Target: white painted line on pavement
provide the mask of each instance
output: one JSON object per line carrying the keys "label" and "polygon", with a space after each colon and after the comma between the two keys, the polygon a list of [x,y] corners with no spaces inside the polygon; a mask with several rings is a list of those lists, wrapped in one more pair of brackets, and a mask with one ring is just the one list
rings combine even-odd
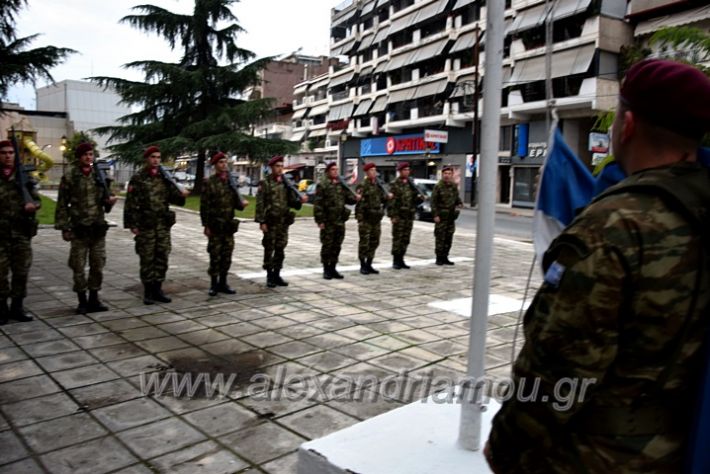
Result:
{"label": "white painted line on pavement", "polygon": [[[512,312],[520,310],[522,302],[521,300],[498,294],[491,294],[489,297],[489,315],[493,315]],[[471,316],[472,297],[429,303],[428,306],[444,310],[458,314],[467,318]],[[529,299],[524,306],[526,310],[530,304]]]}

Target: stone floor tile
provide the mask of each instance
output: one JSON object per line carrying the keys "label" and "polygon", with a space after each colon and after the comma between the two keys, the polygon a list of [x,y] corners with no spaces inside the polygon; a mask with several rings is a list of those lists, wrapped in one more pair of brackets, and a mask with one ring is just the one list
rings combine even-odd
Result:
{"label": "stone floor tile", "polygon": [[110,330],[115,332],[147,326],[149,324],[144,321],[138,318],[123,318],[125,319],[120,319],[103,322],[102,325]]}
{"label": "stone floor tile", "polygon": [[319,438],[357,423],[357,419],[324,405],[319,405],[279,419],[280,423],[306,438],[313,439]]}
{"label": "stone floor tile", "polygon": [[28,456],[28,452],[17,436],[11,430],[7,430],[0,432],[0,446],[3,446],[0,450],[0,465],[8,463],[22,459]]}
{"label": "stone floor tile", "polygon": [[43,463],[50,469],[53,474],[99,474],[106,473],[134,464],[138,459],[134,456],[113,437],[106,437],[66,448],[46,454],[41,457]]}
{"label": "stone floor tile", "polygon": [[59,327],[59,331],[67,337],[72,339],[78,337],[94,335],[108,332],[110,330],[102,325],[97,323],[91,324],[84,324],[60,328]]}
{"label": "stone floor tile", "polygon": [[254,350],[255,347],[239,340],[233,339],[230,339],[203,345],[202,344],[201,349],[215,355],[233,355],[245,353]]}
{"label": "stone floor tile", "polygon": [[36,397],[60,391],[62,389],[49,377],[41,374],[40,376],[32,377],[10,382],[0,383],[0,400],[7,403]]}
{"label": "stone floor tile", "polygon": [[143,459],[148,459],[198,443],[206,439],[203,435],[182,421],[176,418],[170,418],[161,421],[131,429],[120,433],[116,435]]}
{"label": "stone floor tile", "polygon": [[269,351],[287,359],[294,359],[320,352],[324,350],[316,346],[299,341],[294,341],[274,346],[268,348]]}
{"label": "stone floor tile", "polygon": [[113,474],[155,474],[155,471],[149,468],[144,464],[136,464],[112,473]]}
{"label": "stone floor tile", "polygon": [[258,418],[257,416],[234,402],[229,402],[214,406],[185,415],[185,419],[211,436],[218,436],[250,426],[256,423]]}
{"label": "stone floor tile", "polygon": [[57,393],[8,404],[2,405],[2,410],[16,426],[23,426],[56,418],[61,417],[75,413],[79,410],[79,406],[68,396],[64,393]]}
{"label": "stone floor tile", "polygon": [[139,357],[106,363],[108,367],[122,376],[131,376],[143,373],[147,373],[164,370],[168,368],[168,365],[164,362],[150,355],[145,355]]}
{"label": "stone floor tile", "polygon": [[[13,335],[10,331],[11,325],[7,325],[4,330],[16,344],[23,345],[29,345],[63,338],[63,335],[56,330],[46,327],[32,331],[22,332]],[[21,326],[29,323],[22,323]]]}
{"label": "stone floor tile", "polygon": [[52,375],[65,389],[70,390],[78,387],[95,384],[118,378],[118,375],[102,364],[97,364],[63,371],[54,372]]}
{"label": "stone floor tile", "polygon": [[240,323],[225,325],[227,326],[221,326],[217,329],[221,332],[233,337],[237,338],[254,334],[265,331],[262,327],[256,325],[248,322],[240,322]]}
{"label": "stone floor tile", "polygon": [[169,336],[153,339],[149,339],[135,342],[136,345],[139,346],[148,352],[156,354],[177,349],[187,348],[190,345],[174,336]]}
{"label": "stone floor tile", "polygon": [[196,346],[202,346],[208,344],[222,341],[229,338],[229,336],[214,329],[204,329],[200,330],[179,334],[179,339]]}
{"label": "stone floor tile", "polygon": [[384,349],[365,342],[358,342],[346,346],[342,346],[334,348],[333,351],[352,358],[362,361],[366,361],[390,352],[386,349]]}
{"label": "stone floor tile", "polygon": [[14,362],[9,362],[4,364],[0,364],[0,383],[21,379],[41,374],[43,373],[41,368],[31,360],[22,360]]}
{"label": "stone floor tile", "polygon": [[256,347],[263,348],[273,346],[291,341],[291,339],[287,337],[272,331],[267,331],[259,333],[248,336],[243,337],[240,339]]}
{"label": "stone floor tile", "polygon": [[151,326],[142,327],[133,329],[129,329],[117,332],[119,335],[127,340],[134,342],[149,339],[153,339],[168,336],[169,334],[156,327]]}
{"label": "stone floor tile", "polygon": [[53,355],[76,351],[81,348],[70,340],[66,338],[52,341],[23,345],[23,349],[32,357],[40,357]]}
{"label": "stone floor tile", "polygon": [[366,398],[362,400],[331,400],[325,404],[360,420],[365,420],[403,406],[403,403],[396,400],[379,396],[373,396],[374,400],[370,400]]}
{"label": "stone floor tile", "polygon": [[261,464],[277,458],[295,450],[307,440],[273,423],[268,422],[241,430],[221,438],[220,441],[246,459],[255,464]]}
{"label": "stone floor tile", "polygon": [[172,413],[167,410],[150,398],[140,398],[98,409],[92,411],[92,414],[103,424],[113,432],[118,432],[172,416]]}
{"label": "stone floor tile", "polygon": [[85,349],[94,349],[121,344],[125,344],[126,340],[113,333],[102,334],[79,337],[74,339],[74,342]]}
{"label": "stone floor tile", "polygon": [[35,424],[19,428],[20,433],[28,444],[35,452],[43,453],[84,442],[88,440],[102,436],[106,434],[106,430],[90,418],[88,414],[81,413]]}
{"label": "stone floor tile", "polygon": [[110,346],[92,349],[90,351],[91,354],[102,362],[109,362],[132,358],[139,356],[146,355],[146,352],[136,345],[137,344],[123,342],[125,343]]}
{"label": "stone floor tile", "polygon": [[276,389],[255,393],[250,396],[241,397],[238,401],[240,404],[259,414],[260,417],[268,419],[277,418],[300,411],[315,405],[315,401],[308,399],[306,394],[301,394],[282,388],[276,388]]}
{"label": "stone floor tile", "polygon": [[324,334],[318,335],[304,339],[300,342],[304,342],[326,349],[332,349],[338,347],[345,346],[353,343],[353,340],[344,336],[332,333],[326,333]]}
{"label": "stone floor tile", "polygon": [[6,336],[1,334],[0,334],[0,348],[15,347],[17,346]]}
{"label": "stone floor tile", "polygon": [[295,452],[265,464],[262,467],[263,471],[269,474],[297,474],[298,454],[299,453]]}
{"label": "stone floor tile", "polygon": [[68,353],[61,354],[43,357],[34,360],[47,372],[52,372],[96,364],[98,361],[87,352],[85,351],[77,351]]}
{"label": "stone floor tile", "polygon": [[359,341],[380,336],[382,335],[381,332],[376,331],[368,328],[368,327],[358,325],[347,328],[342,329],[334,332],[334,334],[340,335],[355,340]]}
{"label": "stone floor tile", "polygon": [[30,458],[26,458],[26,459],[8,464],[0,466],[0,474],[44,474],[45,472],[39,465],[36,461]]}
{"label": "stone floor tile", "polygon": [[233,315],[227,314],[215,314],[217,315],[205,316],[193,320],[207,327],[220,327],[234,323],[237,319]]}
{"label": "stone floor tile", "polygon": [[338,369],[352,365],[357,364],[359,361],[334,352],[322,352],[297,359],[298,363],[314,368],[319,371],[326,373]]}
{"label": "stone floor tile", "polygon": [[149,464],[161,472],[176,474],[218,474],[245,473],[244,469],[249,466],[246,462],[213,442],[209,441],[175,452],[151,460]]}
{"label": "stone floor tile", "polygon": [[71,395],[84,407],[88,410],[91,410],[119,403],[141,397],[142,395],[140,390],[124,380],[114,380],[93,385],[77,388],[70,391]]}
{"label": "stone floor tile", "polygon": [[160,330],[164,331],[170,334],[177,335],[201,330],[206,328],[200,324],[190,320],[184,320],[186,321],[181,321],[164,324],[157,326]]}

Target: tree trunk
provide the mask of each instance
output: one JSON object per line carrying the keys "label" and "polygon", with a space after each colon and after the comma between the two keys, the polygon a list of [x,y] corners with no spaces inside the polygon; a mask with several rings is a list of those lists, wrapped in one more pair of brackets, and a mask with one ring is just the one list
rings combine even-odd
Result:
{"label": "tree trunk", "polygon": [[202,149],[198,151],[198,157],[196,174],[195,181],[193,189],[191,193],[193,195],[200,195],[202,187],[204,180],[204,174],[206,155],[206,150]]}

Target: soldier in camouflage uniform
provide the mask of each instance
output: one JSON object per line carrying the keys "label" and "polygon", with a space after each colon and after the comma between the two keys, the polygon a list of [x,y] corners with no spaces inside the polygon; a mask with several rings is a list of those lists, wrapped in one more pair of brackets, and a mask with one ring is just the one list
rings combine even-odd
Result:
{"label": "soldier in camouflage uniform", "polygon": [[357,204],[358,198],[341,183],[336,162],[332,162],[327,165],[325,174],[317,185],[314,203],[314,218],[320,229],[321,253],[321,261],[323,265],[323,278],[329,280],[333,278],[342,279],[343,277],[336,269],[341,248],[345,235],[345,223],[350,215],[350,211],[345,204]]}
{"label": "soldier in camouflage uniform", "polygon": [[298,194],[287,187],[283,173],[283,157],[277,156],[271,159],[268,164],[271,169],[271,173],[259,183],[255,216],[255,221],[259,223],[263,234],[262,244],[264,248],[264,260],[263,267],[267,272],[267,286],[271,288],[278,286],[288,286],[287,282],[281,278],[280,274],[285,256],[284,251],[288,241],[288,228],[296,220],[291,208],[300,209],[302,203],[307,200],[306,196]]}
{"label": "soldier in camouflage uniform", "polygon": [[163,293],[162,286],[168,267],[168,258],[171,248],[170,230],[175,222],[175,213],[169,209],[169,204],[184,205],[187,192],[179,189],[162,176],[160,169],[161,154],[158,146],[151,146],[144,151],[145,167],[130,179],[124,210],[124,227],[131,230],[135,237],[136,252],[140,258],[140,277],[144,287],[144,304],[153,304],[157,302],[167,303],[172,300]]}
{"label": "soldier in camouflage uniform", "polygon": [[[19,187],[17,172],[15,168],[15,154],[12,142],[3,139],[0,143],[0,325],[6,324],[11,319],[22,322],[31,321],[32,317],[26,314],[23,305],[29,272],[32,260],[31,239],[37,233],[37,221],[34,215],[41,205],[35,182],[28,178],[27,191],[34,202],[25,202]],[[11,283],[8,282],[8,273],[12,273]],[[11,307],[7,303],[8,297],[11,297]]]}
{"label": "soldier in camouflage uniform", "polygon": [[409,180],[410,170],[409,162],[399,162],[397,168],[399,176],[392,181],[390,188],[393,198],[387,209],[387,214],[392,223],[392,243],[393,269],[407,269],[411,268],[404,262],[404,256],[409,245],[417,206],[423,201],[420,194],[414,190]]}
{"label": "soldier in camouflage uniform", "polygon": [[356,217],[358,221],[359,244],[358,249],[358,255],[360,263],[360,273],[364,275],[371,274],[380,274],[372,265],[376,250],[379,245],[381,233],[381,222],[385,213],[384,208],[391,195],[385,195],[378,185],[377,180],[377,170],[374,163],[368,163],[364,165],[365,177],[357,187],[356,192],[360,198],[356,206]]}
{"label": "soldier in camouflage uniform", "polygon": [[455,265],[448,258],[455,231],[455,222],[459,214],[459,208],[464,207],[459,195],[459,189],[453,181],[453,169],[449,166],[445,166],[442,171],[442,179],[435,185],[431,198],[431,207],[435,225],[434,233],[435,239],[436,265]]}
{"label": "soldier in camouflage uniform", "polygon": [[205,234],[208,238],[207,250],[210,256],[210,262],[208,272],[211,278],[211,285],[209,291],[209,296],[214,296],[219,292],[230,294],[237,293],[228,285],[227,277],[231,264],[234,245],[234,235],[238,229],[239,222],[234,216],[235,210],[243,210],[250,203],[242,198],[230,184],[229,165],[226,154],[219,152],[212,157],[211,163],[216,172],[204,183],[200,204],[200,215]]}
{"label": "soldier in camouflage uniform", "polygon": [[[107,311],[107,307],[100,302],[98,293],[101,288],[106,257],[105,237],[109,225],[104,218],[105,206],[109,209],[117,200],[113,194],[106,200],[94,166],[94,153],[92,144],[82,143],[75,148],[76,163],[71,168],[69,174],[61,179],[55,213],[55,229],[61,230],[63,239],[71,243],[68,265],[73,271],[73,290],[77,293],[79,303],[76,312],[80,313]],[[88,282],[85,271],[88,256],[89,273]],[[87,288],[90,296],[87,301]]]}
{"label": "soldier in camouflage uniform", "polygon": [[707,361],[710,297],[710,255],[707,228],[707,210],[710,206],[710,169],[697,163],[701,136],[710,130],[710,79],[695,68],[670,61],[647,60],[632,66],[623,82],[612,135],[615,158],[629,177],[601,194],[554,241],[544,257],[545,279],[524,319],[525,344],[513,368],[516,393],[525,382],[524,397],[539,383],[532,402],[518,395],[505,402],[495,418],[485,455],[495,473],[669,473],[682,472],[703,368]]}

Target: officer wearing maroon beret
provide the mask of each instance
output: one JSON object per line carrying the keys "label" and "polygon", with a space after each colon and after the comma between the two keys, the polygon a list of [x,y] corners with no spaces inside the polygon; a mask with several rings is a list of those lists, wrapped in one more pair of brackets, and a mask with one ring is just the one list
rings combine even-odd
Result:
{"label": "officer wearing maroon beret", "polygon": [[360,273],[364,275],[379,274],[378,270],[373,267],[373,261],[380,242],[381,232],[381,222],[384,216],[386,203],[391,197],[384,189],[379,180],[375,163],[369,162],[364,165],[365,176],[356,189],[356,194],[360,197],[355,209],[358,223],[358,232],[359,236],[358,255],[360,262]]}
{"label": "officer wearing maroon beret", "polygon": [[415,190],[414,186],[410,179],[410,166],[408,162],[400,162],[397,166],[398,176],[390,183],[390,188],[393,198],[387,209],[387,214],[392,224],[392,252],[394,269],[410,269],[404,259],[410,240],[417,207],[422,201],[422,195]]}
{"label": "officer wearing maroon beret", "polygon": [[692,410],[697,404],[707,359],[710,328],[710,247],[707,211],[710,207],[710,170],[698,160],[701,137],[710,130],[710,78],[694,67],[672,61],[653,59],[635,64],[627,73],[622,84],[612,132],[613,156],[628,177],[595,198],[551,245],[543,259],[545,279],[524,319],[525,343],[515,363],[512,393],[495,417],[485,455],[495,473],[531,472],[588,473],[679,472],[686,470],[689,439],[696,421]]}

